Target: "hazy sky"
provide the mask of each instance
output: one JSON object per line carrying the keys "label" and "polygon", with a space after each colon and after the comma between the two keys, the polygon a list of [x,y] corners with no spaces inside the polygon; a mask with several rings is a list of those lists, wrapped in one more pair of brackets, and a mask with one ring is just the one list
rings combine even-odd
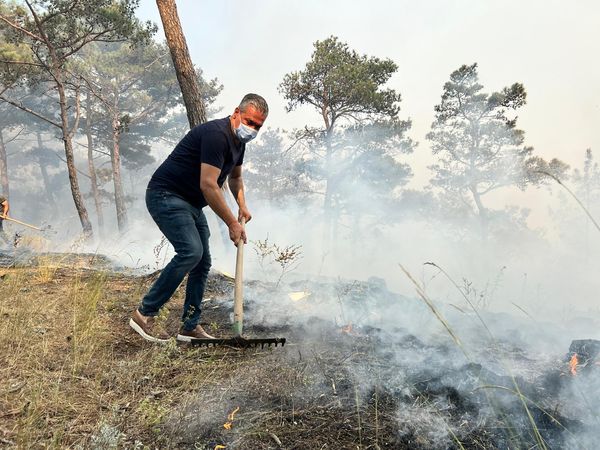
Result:
{"label": "hazy sky", "polygon": [[[261,0],[250,2],[236,1],[178,0],[178,9],[193,61],[203,69],[207,77],[216,77],[226,86],[218,101],[228,113],[246,92],[257,92],[266,97],[271,109],[267,125],[289,129],[318,121],[318,115],[308,108],[292,113],[284,112],[285,103],[276,90],[285,73],[303,68],[310,56],[313,42],[334,34],[360,53],[393,59],[400,68],[389,84],[403,95],[401,117],[414,120],[410,136],[420,143],[410,161],[415,172],[415,183],[425,182],[429,177],[426,167],[431,157],[429,147],[424,137],[432,122],[434,105],[439,102],[443,84],[451,72],[463,64],[479,63],[480,80],[487,90],[497,90],[516,81],[524,83],[528,94],[528,103],[519,114],[519,126],[526,131],[526,143],[546,158],[557,157],[580,166],[586,148],[590,147],[600,154],[600,3],[593,0],[565,2],[551,0],[519,1],[449,0],[441,1],[328,1],[306,0],[301,1]],[[138,15],[161,24],[154,0],[142,0]]]}

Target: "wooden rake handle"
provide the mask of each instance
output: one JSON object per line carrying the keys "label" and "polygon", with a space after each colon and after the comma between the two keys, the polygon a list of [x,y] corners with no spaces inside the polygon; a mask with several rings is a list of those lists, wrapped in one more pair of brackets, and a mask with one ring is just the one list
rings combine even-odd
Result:
{"label": "wooden rake handle", "polygon": [[41,228],[37,227],[27,223],[0,214],[0,218],[4,220],[8,220],[19,224],[36,230],[41,231]]}
{"label": "wooden rake handle", "polygon": [[[241,336],[243,331],[243,265],[244,243],[241,238],[237,245],[236,267],[235,271],[234,292],[234,310],[233,333],[237,336]],[[240,222],[243,228],[245,226],[245,220],[243,217]]]}

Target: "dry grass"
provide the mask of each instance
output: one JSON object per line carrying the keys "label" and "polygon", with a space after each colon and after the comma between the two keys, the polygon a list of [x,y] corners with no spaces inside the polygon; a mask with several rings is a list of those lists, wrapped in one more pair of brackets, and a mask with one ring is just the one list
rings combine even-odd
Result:
{"label": "dry grass", "polygon": [[[206,381],[207,367],[216,370],[223,361],[211,358],[210,353],[180,348],[173,343],[164,347],[150,345],[138,339],[128,328],[127,319],[148,284],[148,279],[83,270],[64,269],[57,266],[41,265],[37,268],[2,270],[0,283],[3,294],[0,302],[0,443],[19,448],[110,447],[133,441],[156,443],[161,439],[154,434],[172,404],[177,404],[191,392],[197,391]],[[126,436],[118,430],[127,430]]]}

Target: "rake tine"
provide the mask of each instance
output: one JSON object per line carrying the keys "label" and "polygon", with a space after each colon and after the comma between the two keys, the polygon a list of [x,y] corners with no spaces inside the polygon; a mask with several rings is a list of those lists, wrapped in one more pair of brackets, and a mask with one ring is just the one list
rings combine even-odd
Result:
{"label": "rake tine", "polygon": [[285,338],[246,338],[239,336],[231,338],[215,339],[192,339],[190,343],[197,346],[214,347],[222,345],[241,348],[259,348],[264,349],[266,345],[269,349],[272,345],[276,347],[280,344],[284,347],[286,340]]}

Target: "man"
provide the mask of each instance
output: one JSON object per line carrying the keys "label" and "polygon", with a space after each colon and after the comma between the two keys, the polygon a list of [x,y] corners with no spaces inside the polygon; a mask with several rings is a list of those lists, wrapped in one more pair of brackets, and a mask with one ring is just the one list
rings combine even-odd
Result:
{"label": "man", "polygon": [[[268,114],[268,106],[264,98],[255,94],[247,94],[230,117],[210,121],[195,127],[181,140],[174,150],[155,172],[150,180],[146,194],[147,208],[159,228],[175,249],[175,255],[162,271],[130,319],[130,326],[144,338],[154,342],[164,342],[170,337],[156,320],[161,307],[168,301],[187,273],[188,275],[182,321],[177,340],[187,342],[194,338],[212,338],[199,324],[202,298],[211,263],[209,248],[209,228],[202,208],[208,205],[227,224],[230,239],[237,245],[246,241],[246,234],[240,220],[250,221],[251,217],[245,202],[242,169],[246,143],[256,137]],[[239,207],[237,218],[227,205],[221,187],[228,176],[230,189]]]}
{"label": "man", "polygon": [[12,244],[6,232],[3,227],[4,218],[8,217],[9,209],[10,209],[8,199],[4,196],[0,195],[0,208],[1,206],[0,215],[1,213],[0,221],[0,237],[4,240],[6,244],[10,246]]}

